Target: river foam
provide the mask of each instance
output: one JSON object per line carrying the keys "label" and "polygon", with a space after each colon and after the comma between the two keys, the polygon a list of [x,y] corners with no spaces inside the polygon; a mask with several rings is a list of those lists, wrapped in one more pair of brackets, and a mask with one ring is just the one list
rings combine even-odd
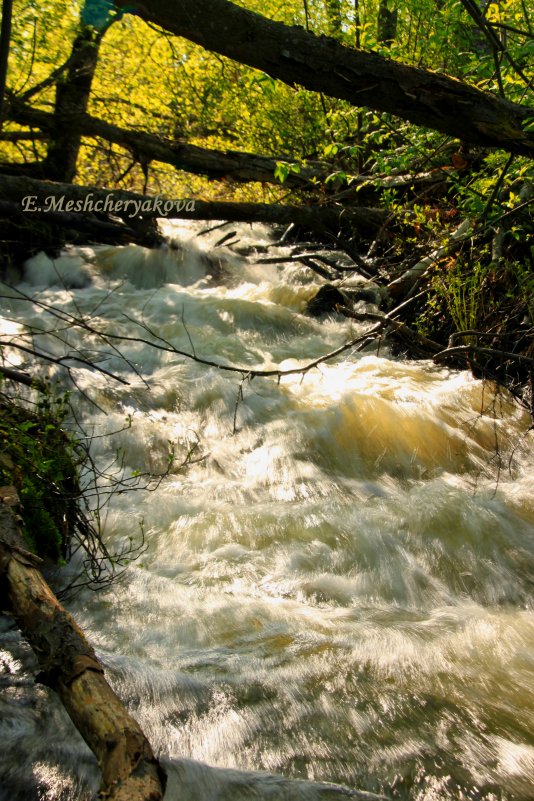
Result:
{"label": "river foam", "polygon": [[[534,568],[531,435],[525,414],[469,374],[390,358],[387,349],[349,352],[303,375],[246,380],[247,370],[302,366],[365,330],[333,315],[317,319],[302,313],[319,283],[294,264],[267,265],[222,249],[209,251],[225,229],[200,237],[181,225],[175,247],[150,252],[136,247],[79,249],[52,262],[42,255],[31,261],[19,291],[40,301],[36,306],[14,291],[4,301],[5,337],[19,337],[31,325],[35,343],[55,354],[82,354],[130,383],[123,385],[73,360],[78,419],[92,439],[92,456],[102,468],[120,455],[126,471],[165,471],[171,441],[177,462],[155,492],[116,495],[106,514],[105,535],[110,545],[120,545],[144,526],[148,549],[114,586],[97,594],[83,592],[69,607],[94,644],[111,681],[170,768],[169,801],[224,801],[228,798],[331,801],[358,789],[408,801],[526,801],[533,798],[534,642],[532,583]],[[98,780],[93,759],[48,691],[32,683],[33,657],[7,622],[0,637],[3,653],[2,800],[85,801]],[[90,321],[96,331],[58,330],[45,304]],[[266,227],[237,229],[243,244],[269,246],[273,236]],[[196,363],[183,354],[194,352],[205,360],[244,368],[236,374]],[[99,332],[132,337],[115,343],[123,355],[103,345]],[[179,464],[195,443],[197,462],[184,469]],[[24,366],[20,352],[6,346],[5,355]],[[287,249],[272,247],[270,253],[283,256]]]}

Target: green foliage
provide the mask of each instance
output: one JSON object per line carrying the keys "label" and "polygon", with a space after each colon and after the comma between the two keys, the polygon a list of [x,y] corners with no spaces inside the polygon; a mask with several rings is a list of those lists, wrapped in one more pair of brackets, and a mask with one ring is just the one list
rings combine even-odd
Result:
{"label": "green foliage", "polygon": [[440,271],[437,291],[443,297],[450,317],[457,331],[475,330],[478,326],[483,312],[484,294],[483,290],[487,275],[487,269],[477,261],[468,265],[463,264],[458,260],[453,260],[445,271]]}
{"label": "green foliage", "polygon": [[23,532],[30,549],[39,555],[56,563],[61,562],[66,555],[72,532],[73,516],[73,505],[79,494],[76,461],[75,443],[61,426],[66,413],[66,396],[54,403],[46,393],[34,409],[3,396],[0,400],[0,484],[15,486],[19,495],[24,523]]}
{"label": "green foliage", "polygon": [[521,262],[513,261],[507,264],[507,269],[510,280],[511,287],[508,291],[508,297],[516,300],[520,305],[524,307],[526,314],[526,321],[530,326],[534,326],[534,246],[531,246],[531,257],[525,263]]}
{"label": "green foliage", "polygon": [[277,162],[274,173],[274,177],[278,179],[280,183],[284,183],[287,178],[291,173],[296,174],[300,174],[300,166],[297,164],[293,164],[285,162]]}
{"label": "green foliage", "polygon": [[[332,165],[326,191],[338,190],[361,170],[387,175],[400,170],[433,167],[432,152],[444,139],[388,116],[353,108],[348,103],[284,85],[268,75],[210,53],[193,44],[146,25],[140,18],[126,14],[112,25],[103,38],[89,111],[112,123],[207,147],[236,149],[273,155],[283,162],[324,159]],[[503,91],[509,99],[524,102],[525,83],[517,69],[526,71],[532,51],[527,5],[521,0],[490,4],[486,15],[490,24],[511,26],[512,30],[492,28],[512,59],[500,57],[497,71],[493,51],[458,0],[451,3],[411,0],[404,4],[390,1],[387,8],[398,11],[397,35],[388,48],[377,41],[379,0],[355,4],[346,0],[292,0],[286,3],[240,0],[240,5],[282,22],[305,26],[317,34],[332,33],[346,45],[381,51],[389,57],[450,74],[490,90]],[[90,0],[85,3],[49,0],[43,5],[30,0],[16,1],[9,81],[14,92],[28,91],[66,61],[84,8],[91,10]],[[123,149],[86,139],[79,161],[79,182],[138,189],[144,185],[143,171]],[[257,195],[258,187],[237,190],[231,185],[210,184],[201,178],[184,176],[167,167],[152,166],[154,189],[186,194],[192,190],[207,196]],[[45,144],[3,144],[3,156],[9,159],[42,157]],[[36,96],[37,105],[48,110],[54,98],[53,84]],[[472,197],[470,213],[479,214],[483,203]],[[282,184],[285,176],[283,166],[276,174]],[[283,188],[268,190],[282,195]]]}
{"label": "green foliage", "polygon": [[47,498],[43,494],[42,487],[36,482],[25,476],[19,494],[24,515],[24,536],[31,550],[42,557],[48,557],[56,563],[60,561],[63,550],[63,542],[62,535],[52,516],[46,507]]}
{"label": "green foliage", "polygon": [[[474,248],[466,248],[465,255],[446,257],[434,266],[428,286],[428,292],[423,309],[416,322],[421,334],[446,342],[451,333],[462,331],[473,330],[493,333],[496,337],[511,336],[513,341],[518,342],[523,334],[518,334],[518,325],[527,334],[520,347],[526,355],[532,355],[534,344],[530,333],[534,324],[534,252],[526,261],[512,258],[504,259],[497,264],[492,260],[489,248],[479,244],[476,256]],[[463,339],[463,345],[476,341],[468,337]]]}

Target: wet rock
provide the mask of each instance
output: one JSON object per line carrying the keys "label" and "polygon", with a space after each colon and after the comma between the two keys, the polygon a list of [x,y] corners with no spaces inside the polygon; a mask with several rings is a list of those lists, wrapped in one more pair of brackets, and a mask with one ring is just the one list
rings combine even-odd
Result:
{"label": "wet rock", "polygon": [[347,296],[336,287],[330,284],[326,284],[320,288],[316,295],[308,302],[307,307],[308,314],[318,317],[324,314],[335,312],[338,305],[345,305],[347,302]]}
{"label": "wet rock", "polygon": [[384,288],[372,281],[359,281],[351,285],[344,284],[343,291],[348,301],[353,304],[360,302],[368,304],[373,304],[379,307],[387,305],[387,292],[384,291]]}

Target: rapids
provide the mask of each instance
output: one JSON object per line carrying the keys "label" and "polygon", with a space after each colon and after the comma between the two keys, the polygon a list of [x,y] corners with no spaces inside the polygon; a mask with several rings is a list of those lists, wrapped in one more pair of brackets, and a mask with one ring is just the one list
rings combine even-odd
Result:
{"label": "rapids", "polygon": [[[285,255],[267,227],[237,227],[242,254],[212,246],[228,228],[197,236],[201,225],[174,227],[175,247],[148,252],[137,246],[77,248],[54,262],[41,254],[28,263],[18,291],[80,317],[88,315],[102,331],[134,337],[110,348],[95,334],[62,327],[43,305],[33,305],[14,290],[2,291],[2,343],[33,327],[35,345],[56,355],[81,353],[130,383],[125,385],[72,361],[77,427],[92,437],[91,452],[100,469],[122,462],[127,473],[166,471],[170,443],[175,443],[176,463],[155,491],[115,494],[104,517],[105,540],[116,548],[144,529],[148,549],[114,585],[96,594],[85,590],[67,604],[95,647],[111,683],[141,725],[170,774],[166,801],[321,801],[357,797],[356,789],[409,801],[526,801],[534,798],[534,470],[528,416],[467,373],[392,359],[385,345],[343,355],[303,375],[248,380],[146,344],[155,335],[180,350],[245,369],[300,366],[341,345],[361,329],[335,315],[314,319],[303,312],[318,286],[316,275],[294,264],[258,264],[253,245],[269,246],[269,255]],[[99,785],[94,759],[51,692],[33,681],[34,658],[7,616],[0,627],[0,801],[86,801]],[[23,363],[22,352],[4,347],[4,356],[12,366]],[[193,464],[180,469],[181,460],[194,444]]]}

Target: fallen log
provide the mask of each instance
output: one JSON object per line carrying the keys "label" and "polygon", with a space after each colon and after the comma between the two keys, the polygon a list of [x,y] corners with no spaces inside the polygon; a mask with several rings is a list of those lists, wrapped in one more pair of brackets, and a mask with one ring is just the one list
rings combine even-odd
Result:
{"label": "fallen log", "polygon": [[[317,163],[299,165],[284,157],[278,158],[240,151],[211,149],[172,140],[142,131],[129,130],[96,118],[88,114],[74,111],[69,115],[63,115],[62,122],[67,127],[74,124],[81,135],[88,137],[99,137],[127,149],[137,161],[147,163],[154,161],[169,164],[176,169],[204,176],[212,180],[227,180],[242,182],[280,183],[274,174],[279,161],[294,166],[296,171],[290,170],[284,182],[284,187],[316,190],[316,180],[324,181],[331,171],[329,165]],[[50,135],[54,133],[58,121],[54,114],[34,108],[12,98],[5,112],[5,117],[22,125],[33,126]]]}
{"label": "fallen log", "polygon": [[31,214],[48,214],[52,212],[85,213],[93,210],[109,213],[131,225],[141,217],[144,221],[158,218],[206,220],[223,220],[237,222],[257,222],[287,224],[293,222],[308,230],[319,232],[337,232],[341,225],[353,229],[364,235],[377,233],[389,214],[381,209],[363,207],[303,206],[258,203],[210,202],[193,199],[169,200],[156,196],[148,196],[122,190],[112,191],[69,184],[46,182],[24,176],[0,175],[0,186],[3,199],[17,204],[31,220]]}
{"label": "fallen log", "polygon": [[[168,164],[179,170],[204,176],[210,180],[228,180],[240,183],[250,182],[279,183],[275,175],[276,166],[281,162],[288,165],[290,169],[283,183],[286,188],[317,191],[317,181],[324,182],[333,170],[332,164],[314,161],[301,164],[283,156],[274,157],[242,151],[210,149],[182,142],[172,141],[161,136],[138,130],[129,130],[84,113],[74,112],[63,120],[65,125],[74,124],[82,136],[100,138],[124,148],[140,163],[158,162]],[[347,195],[352,203],[361,204],[364,197],[377,197],[383,189],[408,190],[413,187],[436,186],[445,182],[447,175],[446,170],[434,169],[420,174],[378,175],[354,175],[350,177],[350,188]],[[26,132],[11,131],[0,134],[0,140],[41,139],[53,136],[57,122],[54,114],[38,109],[11,97],[5,111],[5,118],[20,125],[31,126],[38,130]],[[32,164],[30,172],[24,172],[25,164],[18,173],[37,177],[44,177],[44,164],[38,165]],[[4,165],[5,171],[11,174],[17,174],[16,165]]]}
{"label": "fallen log", "polygon": [[102,774],[99,798],[108,801],[162,801],[165,787],[165,775],[153,753],[150,745],[136,721],[129,714],[104,677],[104,672],[93,650],[74,620],[59,602],[40,573],[41,560],[28,551],[19,530],[15,509],[18,499],[14,487],[1,487],[0,492],[0,573],[7,585],[7,594],[22,632],[32,647],[42,671],[38,678],[57,692],[74,724],[97,758]]}
{"label": "fallen log", "polygon": [[419,282],[441,259],[453,252],[469,237],[471,224],[469,220],[463,220],[451,234],[446,243],[425,256],[409,269],[388,284],[387,289],[392,297],[396,299],[412,293]]}
{"label": "fallen log", "polygon": [[[144,228],[139,229],[128,225],[121,221],[100,220],[89,214],[85,215],[65,212],[43,211],[36,211],[31,219],[68,231],[80,233],[84,241],[88,240],[104,244],[137,244],[148,247],[154,247],[161,243],[162,238],[154,229]],[[15,236],[14,227],[19,226],[23,229],[24,225],[28,223],[28,215],[24,214],[20,204],[0,199],[0,217],[9,220],[12,236]]]}
{"label": "fallen log", "polygon": [[446,75],[396,62],[376,53],[350,48],[329,37],[316,35],[297,26],[290,26],[274,21],[226,0],[182,0],[177,4],[164,0],[117,0],[116,5],[210,50],[260,70],[292,86],[299,85],[307,89],[345,100],[358,107],[363,106],[396,115],[409,121],[484,147],[502,148],[510,152],[530,156],[534,155],[534,132],[530,124],[534,110],[493,95]]}

